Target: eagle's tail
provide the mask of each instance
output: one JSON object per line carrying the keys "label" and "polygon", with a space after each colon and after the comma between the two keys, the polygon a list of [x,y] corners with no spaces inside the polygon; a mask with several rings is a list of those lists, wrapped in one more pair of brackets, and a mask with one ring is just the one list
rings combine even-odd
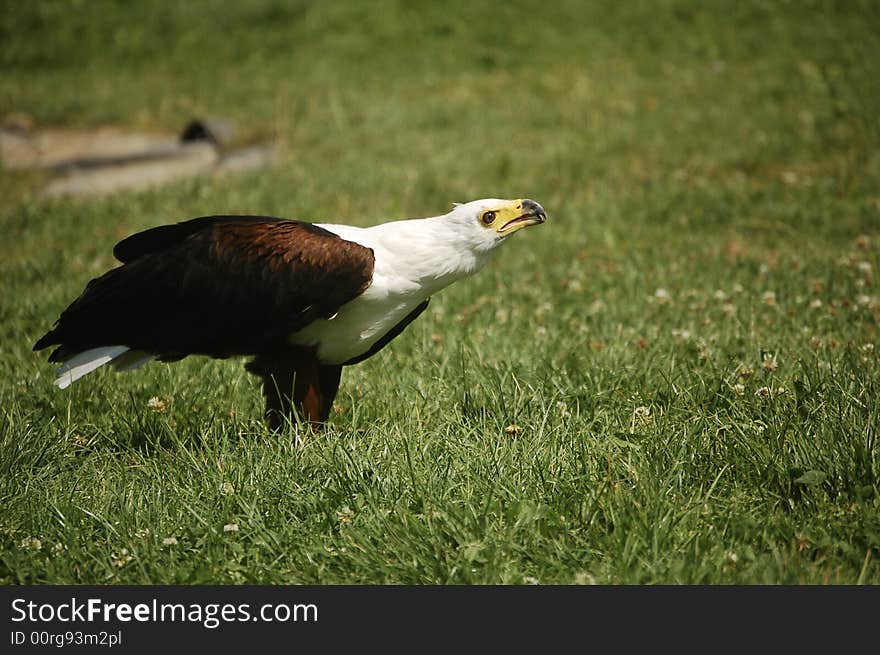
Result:
{"label": "eagle's tail", "polygon": [[125,346],[107,346],[89,349],[74,355],[68,359],[57,369],[54,384],[63,389],[82,377],[106,364],[111,363],[117,371],[127,371],[136,369],[150,361],[152,356],[141,351],[134,351]]}

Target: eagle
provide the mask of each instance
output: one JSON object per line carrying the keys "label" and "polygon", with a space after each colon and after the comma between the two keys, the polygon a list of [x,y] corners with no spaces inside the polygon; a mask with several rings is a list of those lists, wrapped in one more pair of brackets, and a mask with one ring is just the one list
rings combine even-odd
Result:
{"label": "eagle", "polygon": [[153,360],[173,362],[195,354],[214,358],[247,357],[246,370],[262,379],[266,422],[276,432],[295,417],[318,428],[328,419],[344,367],[359,363],[380,351],[425,310],[433,294],[481,269],[500,245],[521,229],[546,222],[545,208],[531,199],[483,199],[454,205],[451,211],[441,216],[391,221],[368,227],[309,222],[265,216],[222,215],[202,217],[141,231],[117,243],[112,252],[121,265],[90,281],[80,296],[63,311],[51,330],[34,344],[35,352],[56,345],[48,361],[60,363],[54,383],[62,389],[107,363],[118,371],[132,371]]}

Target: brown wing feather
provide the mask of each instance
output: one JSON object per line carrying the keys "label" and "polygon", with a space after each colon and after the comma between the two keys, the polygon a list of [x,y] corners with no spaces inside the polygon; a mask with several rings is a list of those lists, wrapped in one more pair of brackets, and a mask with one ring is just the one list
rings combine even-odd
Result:
{"label": "brown wing feather", "polygon": [[318,318],[327,318],[370,285],[374,263],[373,251],[308,223],[273,218],[220,216],[203,218],[141,232],[117,244],[114,253],[124,264],[89,282],[83,294],[62,313],[54,329],[36,343],[34,350],[59,344],[49,359],[60,362],[78,352],[99,346],[123,345],[168,359],[177,359],[193,353],[219,357],[273,352],[287,347],[287,337]]}

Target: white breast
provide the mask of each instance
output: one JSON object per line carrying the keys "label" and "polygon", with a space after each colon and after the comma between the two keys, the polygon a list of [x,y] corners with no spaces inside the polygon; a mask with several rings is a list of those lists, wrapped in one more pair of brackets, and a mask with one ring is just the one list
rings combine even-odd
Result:
{"label": "white breast", "polygon": [[381,276],[374,274],[373,283],[362,295],[342,306],[336,315],[330,319],[316,321],[291,337],[294,344],[317,346],[318,359],[327,364],[340,364],[364,353],[413,310],[428,295],[417,293],[402,293],[396,290]]}

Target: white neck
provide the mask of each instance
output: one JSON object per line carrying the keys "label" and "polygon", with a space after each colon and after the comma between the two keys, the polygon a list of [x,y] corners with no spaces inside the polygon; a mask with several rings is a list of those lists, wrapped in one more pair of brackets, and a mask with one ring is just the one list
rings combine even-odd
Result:
{"label": "white neck", "polygon": [[353,228],[348,226],[330,225],[323,226],[343,237],[373,249],[376,257],[376,273],[405,278],[418,286],[429,296],[452,283],[477,272],[488,262],[492,250],[476,250],[472,242],[444,216],[430,218],[393,221],[368,228]]}

